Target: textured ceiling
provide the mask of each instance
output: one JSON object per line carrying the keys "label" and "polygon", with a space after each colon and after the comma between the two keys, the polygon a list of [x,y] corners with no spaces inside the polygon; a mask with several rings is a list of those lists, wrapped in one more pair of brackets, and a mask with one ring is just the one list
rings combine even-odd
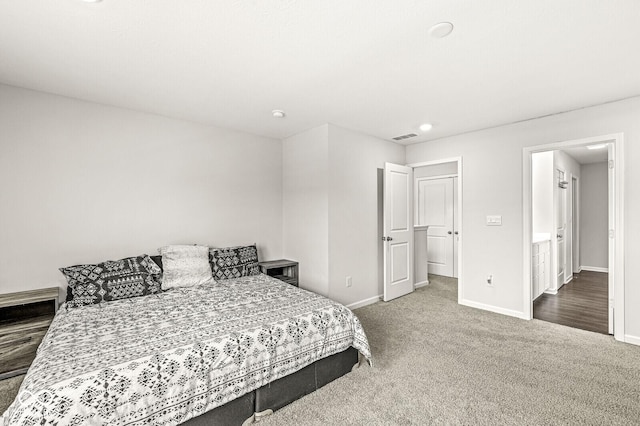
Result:
{"label": "textured ceiling", "polygon": [[[328,122],[386,139],[414,131],[420,136],[404,142],[413,143],[606,102],[640,94],[640,2],[636,0],[502,0],[480,1],[427,0],[326,0],[320,1],[266,0],[108,0],[90,5],[79,0],[0,0],[0,79],[2,83],[274,137],[286,137]],[[427,34],[430,25],[443,21],[453,21],[456,30],[445,39],[430,39]],[[430,133],[421,133],[416,127],[427,120],[435,125]],[[285,109],[288,117],[279,121],[270,116],[273,109]]]}

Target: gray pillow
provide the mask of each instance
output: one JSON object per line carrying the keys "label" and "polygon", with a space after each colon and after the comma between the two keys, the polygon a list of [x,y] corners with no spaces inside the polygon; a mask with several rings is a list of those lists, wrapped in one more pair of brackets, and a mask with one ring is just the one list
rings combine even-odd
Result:
{"label": "gray pillow", "polygon": [[108,261],[97,264],[86,264],[60,268],[68,283],[66,300],[69,307],[75,307],[153,294],[161,292],[161,279],[162,273],[159,267],[147,254],[139,256],[127,258],[115,261]]}
{"label": "gray pillow", "polygon": [[209,258],[213,275],[216,280],[220,280],[260,274],[259,262],[256,245],[247,246],[230,247],[222,248],[214,248],[210,249]]}

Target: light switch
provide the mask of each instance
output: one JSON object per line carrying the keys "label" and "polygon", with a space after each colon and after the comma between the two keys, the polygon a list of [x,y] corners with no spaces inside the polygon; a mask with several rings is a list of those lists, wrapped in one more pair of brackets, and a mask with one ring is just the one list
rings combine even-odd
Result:
{"label": "light switch", "polygon": [[502,224],[502,216],[500,215],[490,215],[486,216],[486,225],[489,226],[501,226]]}

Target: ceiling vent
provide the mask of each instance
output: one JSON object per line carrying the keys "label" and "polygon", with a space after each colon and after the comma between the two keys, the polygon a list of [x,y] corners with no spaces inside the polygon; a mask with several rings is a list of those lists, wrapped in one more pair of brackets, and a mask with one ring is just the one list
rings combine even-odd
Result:
{"label": "ceiling vent", "polygon": [[391,138],[394,140],[399,141],[415,137],[418,135],[410,132],[409,134],[407,134]]}

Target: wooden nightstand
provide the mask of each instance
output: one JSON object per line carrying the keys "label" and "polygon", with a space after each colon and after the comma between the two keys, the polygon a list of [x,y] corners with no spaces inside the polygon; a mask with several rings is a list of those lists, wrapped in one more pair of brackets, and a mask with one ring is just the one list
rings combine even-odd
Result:
{"label": "wooden nightstand", "polygon": [[268,275],[292,285],[298,287],[298,262],[285,259],[278,260],[259,262],[259,264],[262,273]]}
{"label": "wooden nightstand", "polygon": [[36,355],[36,351],[44,336],[58,308],[58,297],[59,291],[58,287],[48,288],[0,295],[0,379],[6,378],[25,373]]}

